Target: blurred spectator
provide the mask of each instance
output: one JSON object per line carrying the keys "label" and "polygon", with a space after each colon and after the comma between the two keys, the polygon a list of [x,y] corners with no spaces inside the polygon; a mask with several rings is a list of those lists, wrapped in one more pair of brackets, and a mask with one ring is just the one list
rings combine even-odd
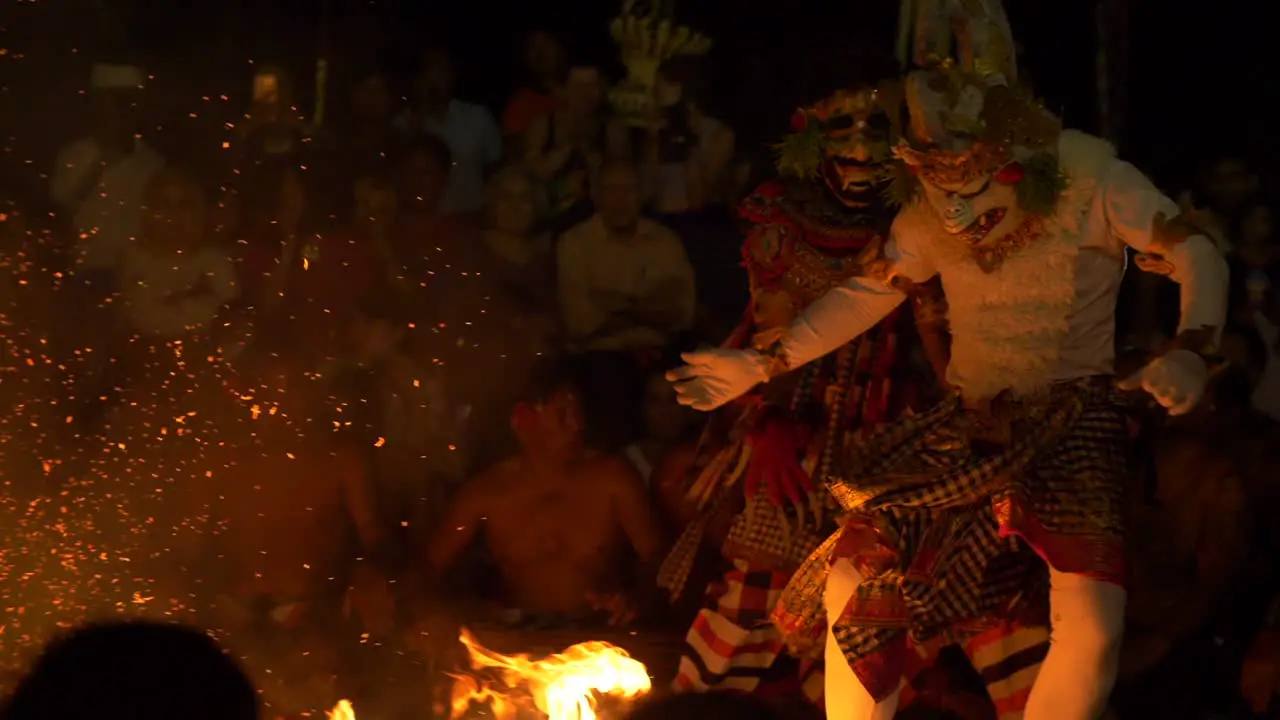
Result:
{"label": "blurred spectator", "polygon": [[502,159],[502,139],[497,125],[489,111],[481,106],[455,98],[455,77],[452,61],[446,50],[432,47],[423,54],[421,72],[415,84],[414,105],[397,119],[397,125],[401,130],[412,133],[425,132],[439,136],[448,147],[451,158],[448,184],[441,200],[441,209],[447,213],[472,213],[481,209],[484,202],[485,175]]}
{"label": "blurred spectator", "polygon": [[548,30],[535,28],[526,33],[524,45],[524,65],[525,77],[521,86],[507,104],[502,116],[502,132],[508,143],[519,144],[535,120],[551,113],[557,109],[559,102],[555,89],[561,77],[565,61],[565,52],[559,41]]}
{"label": "blurred spectator", "polygon": [[137,242],[125,247],[121,273],[121,281],[125,312],[133,331],[154,339],[175,339],[193,331],[208,331],[220,308],[235,298],[237,291],[234,267],[221,248],[209,242],[206,236],[204,189],[187,170],[170,167],[157,172],[147,185],[143,200],[141,232]]}
{"label": "blurred spectator", "polygon": [[106,717],[126,717],[132,720],[256,720],[260,715],[256,690],[238,664],[204,632],[179,626],[139,622],[90,625],[51,642],[0,710],[0,720],[95,720]]}
{"label": "blurred spectator", "polygon": [[234,256],[243,304],[260,314],[271,314],[283,302],[295,263],[301,263],[299,255],[303,244],[298,240],[306,219],[308,199],[301,172],[288,160],[277,159],[257,165],[246,179],[235,203],[239,206]]}
{"label": "blurred spectator", "polygon": [[238,169],[243,171],[245,163],[260,162],[267,158],[296,156],[303,151],[302,145],[310,133],[306,120],[300,112],[294,82],[285,68],[279,65],[263,65],[256,68],[253,76],[251,103],[245,121],[236,127],[241,136],[239,157],[241,165]]}
{"label": "blurred spectator", "polygon": [[459,290],[459,283],[470,284],[476,279],[468,273],[468,261],[473,255],[479,232],[471,217],[445,213],[443,201],[453,173],[458,169],[444,140],[432,134],[420,134],[409,140],[397,165],[396,178],[398,194],[396,229],[394,233],[391,257],[395,285],[416,295],[415,305],[421,310],[434,313],[430,323],[474,320],[475,309],[451,295]]}
{"label": "blurred spectator", "polygon": [[1253,396],[1254,407],[1272,418],[1280,419],[1280,363],[1277,359],[1277,346],[1280,342],[1280,259],[1274,241],[1272,207],[1266,202],[1256,198],[1241,205],[1232,230],[1234,249],[1228,259],[1230,268],[1229,309],[1232,324],[1254,327],[1266,351],[1265,364]]}
{"label": "blurred spectator", "polygon": [[498,172],[490,182],[487,209],[487,223],[480,246],[486,256],[485,268],[499,295],[500,310],[513,320],[514,329],[526,333],[532,351],[539,352],[548,347],[559,324],[555,278],[555,259],[550,234],[536,230],[536,223],[541,205],[537,185],[532,175],[518,166],[511,166]]}
{"label": "blurred spectator", "polygon": [[1244,205],[1259,189],[1259,178],[1243,155],[1226,154],[1221,156],[1210,165],[1204,179],[1203,191],[1208,201],[1208,207],[1224,221],[1228,222],[1242,210]]}
{"label": "blurred spectator", "polygon": [[705,81],[697,58],[679,56],[663,62],[659,69],[654,92],[659,114],[651,128],[645,150],[645,173],[653,193],[652,210],[661,216],[677,215],[699,209],[724,196],[725,173],[735,151],[735,137],[732,129],[722,121],[707,114]]}
{"label": "blurred spectator", "polygon": [[426,367],[411,341],[412,312],[405,305],[401,296],[385,291],[372,291],[358,302],[348,317],[345,336],[349,363],[337,373],[338,395],[362,434],[362,445],[369,449],[380,515],[385,526],[398,534],[400,560],[408,560],[407,551],[418,546],[432,513],[441,513],[445,489],[462,474],[460,453],[449,449],[460,444],[461,435],[439,375]]}
{"label": "blurred spectator", "polygon": [[126,244],[138,234],[140,205],[147,182],[165,163],[158,153],[140,139],[141,121],[139,113],[144,76],[139,68],[127,65],[98,64],[93,67],[90,84],[93,103],[92,128],[87,136],[65,147],[59,152],[51,177],[50,193],[55,203],[71,217],[72,227],[79,237],[79,263],[102,295],[110,292],[112,276]]}
{"label": "blurred spectator", "polygon": [[[643,594],[652,584],[661,541],[657,522],[639,476],[625,459],[591,450],[585,443],[582,408],[577,388],[564,367],[549,360],[539,367],[508,419],[518,447],[516,454],[463,485],[428,549],[428,588],[434,589],[459,556],[480,531],[497,564],[506,596],[500,599],[506,608],[518,609],[520,617],[550,616],[562,620],[583,620],[604,609],[612,620],[626,620],[632,603],[620,600],[631,591]],[[628,578],[622,570],[628,549],[639,558],[640,577]]]}
{"label": "blurred spectator", "polygon": [[352,164],[354,170],[361,175],[372,174],[384,174],[389,168],[389,159],[394,157],[399,137],[392,124],[395,102],[390,81],[381,70],[373,70],[358,78],[350,94],[351,125],[343,131],[343,139],[347,145],[346,161]]}
{"label": "blurred spectator", "polygon": [[397,219],[398,200],[393,183],[380,177],[364,177],[355,183],[353,220],[347,228],[314,235],[301,242],[290,267],[280,269],[288,275],[285,309],[291,321],[299,324],[298,330],[307,345],[324,357],[335,350],[338,331],[359,299],[390,281],[394,230]]}
{"label": "blurred spectator", "polygon": [[585,63],[572,63],[558,80],[556,90],[560,102],[556,110],[536,118],[530,123],[524,138],[524,158],[537,177],[545,184],[553,230],[557,234],[590,216],[592,209],[590,194],[591,183],[605,158],[608,147],[610,129],[603,102],[603,83],[600,67]]}
{"label": "blurred spectator", "polygon": [[745,276],[741,268],[741,236],[738,219],[730,210],[736,198],[730,194],[730,165],[735,153],[735,133],[727,124],[708,114],[709,93],[701,58],[679,56],[663,62],[659,69],[655,91],[659,112],[643,144],[644,177],[652,198],[650,208],[661,222],[679,234],[699,281],[698,305],[713,328],[731,328],[738,321],[747,298]]}
{"label": "blurred spectator", "polygon": [[659,370],[649,374],[645,387],[641,410],[643,436],[626,447],[625,454],[634,464],[648,486],[657,468],[671,464],[670,454],[686,455],[694,439],[690,433],[698,427],[697,418],[691,410],[679,404],[672,384],[665,379],[665,370]]}
{"label": "blurred spectator", "polygon": [[634,165],[616,160],[601,170],[596,195],[598,213],[565,233],[557,249],[557,269],[561,314],[570,348],[576,353],[594,443],[616,449],[634,437],[637,411],[643,389],[644,369],[661,356],[662,349],[693,324],[695,309],[695,278],[679,238],[667,228],[640,215],[641,195],[639,174]]}
{"label": "blurred spectator", "polygon": [[[348,200],[347,192],[360,178],[388,176],[401,152],[404,136],[393,124],[396,102],[390,80],[384,72],[375,68],[366,68],[362,73],[355,76],[351,84],[346,115],[335,118],[333,134],[328,137],[325,160],[327,192],[337,203]],[[344,214],[339,216],[339,220],[345,222],[350,218]]]}
{"label": "blurred spectator", "polygon": [[565,233],[558,247],[558,280],[563,319],[573,347],[580,351],[622,351],[662,347],[693,324],[695,277],[679,238],[666,227],[640,216],[640,177],[634,165],[616,161],[601,170],[597,196],[598,213]]}
{"label": "blurred spectator", "polygon": [[[219,445],[238,470],[222,478],[192,476],[170,500],[182,507],[177,517],[200,518],[211,526],[181,536],[171,558],[186,568],[217,567],[213,610],[216,626],[228,633],[228,643],[249,664],[257,684],[277,711],[292,714],[331,706],[344,629],[358,635],[359,629],[345,625],[351,617],[368,633],[388,633],[395,619],[385,574],[391,558],[387,532],[378,515],[372,483],[362,454],[350,436],[334,433],[331,403],[308,358],[285,336],[276,336],[248,351],[229,392],[200,413],[244,419],[219,423]],[[185,592],[195,592],[207,578],[194,574],[181,576]]]}

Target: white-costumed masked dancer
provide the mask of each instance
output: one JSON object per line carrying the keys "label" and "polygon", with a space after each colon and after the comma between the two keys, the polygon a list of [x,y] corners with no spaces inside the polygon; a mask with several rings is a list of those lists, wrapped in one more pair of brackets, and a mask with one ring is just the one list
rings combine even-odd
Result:
{"label": "white-costumed masked dancer", "polygon": [[[1144,389],[1174,415],[1192,410],[1203,392],[1225,313],[1227,265],[1208,237],[1178,217],[1177,206],[1103,140],[1069,130],[1016,87],[1012,40],[998,0],[919,0],[914,61],[923,66],[905,81],[910,127],[895,152],[903,167],[898,187],[904,206],[892,226],[884,264],[844,283],[811,305],[770,350],[712,350],[686,355],[688,365],[671,373],[683,402],[703,410],[718,407],[782,371],[809,363],[863,333],[906,299],[905,289],[940,275],[947,298],[952,341],[948,380],[957,392],[942,404],[849,448],[826,484],[846,512],[843,529],[818,549],[788,586],[774,617],[794,645],[826,643],[826,717],[836,720],[892,718],[901,686],[902,660],[911,644],[1008,610],[1036,591],[1042,575],[1024,566],[1028,547],[1047,566],[1052,643],[1024,711],[1027,720],[1090,720],[1101,716],[1115,678],[1124,615],[1123,516],[1126,429],[1113,378],[1115,306],[1128,247],[1135,248],[1141,268],[1165,273],[1181,285],[1181,332],[1168,349],[1119,387]],[[935,28],[959,29],[960,62],[936,61],[944,34]]]}

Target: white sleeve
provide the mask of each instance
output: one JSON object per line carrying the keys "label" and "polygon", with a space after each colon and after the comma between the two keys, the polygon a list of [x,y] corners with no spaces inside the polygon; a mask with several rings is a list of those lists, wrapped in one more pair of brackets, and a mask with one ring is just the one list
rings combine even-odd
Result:
{"label": "white sleeve", "polygon": [[904,277],[914,283],[922,283],[933,277],[936,271],[921,248],[923,238],[911,210],[901,212],[894,223],[881,261],[869,263],[866,269],[879,265],[876,277],[864,276],[851,278],[812,304],[794,321],[782,343],[782,348],[789,365],[794,368],[810,362],[831,352],[874,327],[907,298],[906,294],[893,286],[893,277]]}
{"label": "white sleeve", "polygon": [[1158,190],[1147,177],[1129,163],[1117,161],[1109,170],[1103,187],[1106,218],[1111,232],[1116,238],[1143,254],[1161,257],[1167,275],[1180,285],[1180,319],[1178,332],[1212,327],[1220,333],[1226,322],[1229,271],[1224,257],[1210,238],[1202,234],[1181,235],[1168,225],[1181,213],[1177,204]]}

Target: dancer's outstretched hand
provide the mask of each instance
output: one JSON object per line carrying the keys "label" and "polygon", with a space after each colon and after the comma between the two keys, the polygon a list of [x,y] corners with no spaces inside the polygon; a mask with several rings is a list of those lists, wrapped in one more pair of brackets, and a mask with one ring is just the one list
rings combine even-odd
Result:
{"label": "dancer's outstretched hand", "polygon": [[667,379],[674,384],[679,403],[701,411],[713,410],[745,394],[758,384],[768,380],[770,359],[753,350],[708,349],[682,354],[681,358],[686,364],[667,373]]}
{"label": "dancer's outstretched hand", "polygon": [[1143,369],[1118,384],[1121,390],[1143,390],[1151,394],[1160,405],[1168,409],[1170,415],[1182,415],[1191,411],[1202,398],[1208,378],[1208,370],[1203,358],[1188,350],[1174,349],[1148,363]]}

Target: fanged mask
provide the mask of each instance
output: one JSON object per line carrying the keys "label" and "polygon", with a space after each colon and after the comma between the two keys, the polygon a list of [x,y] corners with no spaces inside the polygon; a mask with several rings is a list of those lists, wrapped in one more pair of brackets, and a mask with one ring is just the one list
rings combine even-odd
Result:
{"label": "fanged mask", "polygon": [[848,207],[864,208],[878,203],[886,165],[891,157],[891,120],[878,103],[877,92],[871,88],[855,91],[841,91],[813,106],[812,113],[825,136],[821,173],[824,181],[835,198]]}

